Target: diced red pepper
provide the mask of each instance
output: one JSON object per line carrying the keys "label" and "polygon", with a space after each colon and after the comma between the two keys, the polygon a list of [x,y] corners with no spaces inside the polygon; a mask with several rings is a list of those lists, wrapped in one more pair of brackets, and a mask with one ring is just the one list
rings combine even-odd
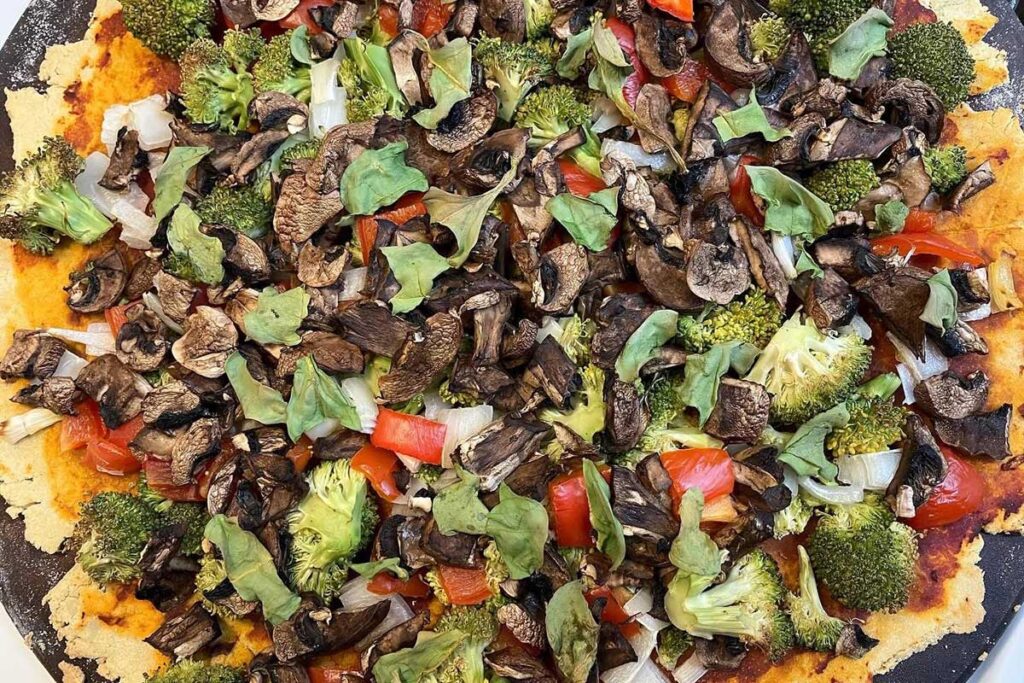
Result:
{"label": "diced red pepper", "polygon": [[402,580],[387,572],[381,572],[368,582],[367,591],[380,595],[390,595],[396,593],[404,597],[413,598],[426,598],[430,593],[430,587],[423,580],[419,574],[414,574],[407,580]]}
{"label": "diced red pepper", "polygon": [[304,25],[308,28],[310,34],[318,34],[323,31],[310,14],[311,9],[319,7],[327,7],[336,4],[336,0],[301,0],[298,6],[288,16],[276,23],[283,29],[293,29],[298,27]]}
{"label": "diced red pepper", "polygon": [[[548,498],[556,541],[560,546],[585,548],[593,546],[592,529],[590,521],[590,512],[582,469],[556,476],[548,485]],[[607,482],[612,474],[607,466],[601,466],[599,470]]]}
{"label": "diced red pepper", "polygon": [[126,314],[127,309],[134,305],[137,302],[133,302],[110,308],[104,311],[104,315],[107,322],[111,329],[112,334],[116,339],[122,327],[129,321]]}
{"label": "diced red pepper", "polygon": [[911,209],[904,223],[903,229],[902,233],[924,233],[933,232],[937,221],[937,215],[935,212],[927,211],[916,207]]}
{"label": "diced red pepper", "polygon": [[441,584],[452,605],[464,606],[480,604],[492,596],[485,569],[464,568],[441,564],[437,568]]}
{"label": "diced red pepper", "polygon": [[648,0],[648,4],[652,7],[662,11],[684,22],[692,22],[694,17],[694,7],[693,0]]}
{"label": "diced red pepper", "polygon": [[446,27],[454,13],[455,2],[447,3],[442,0],[415,0],[412,10],[412,16],[413,26],[416,31],[427,38],[431,38]]}
{"label": "diced red pepper", "polygon": [[709,77],[708,69],[701,62],[688,58],[684,62],[680,73],[661,78],[659,82],[675,98],[683,102],[691,104],[695,102],[702,87]]}
{"label": "diced red pepper", "polygon": [[131,454],[127,447],[120,446],[107,440],[90,441],[86,446],[84,461],[90,466],[99,472],[116,476],[124,476],[139,471],[143,465]]}
{"label": "diced red pepper", "polygon": [[943,235],[925,232],[913,232],[893,235],[872,239],[872,247],[875,253],[882,255],[889,254],[894,248],[901,256],[906,256],[912,252],[917,255],[929,255],[945,258],[955,263],[963,263],[977,267],[985,264],[985,260],[981,255],[970,249],[957,244]]}
{"label": "diced red pepper", "polygon": [[427,463],[438,465],[442,463],[442,454],[447,427],[443,424],[419,416],[407,414],[385,408],[379,410],[377,426],[369,439],[374,446],[412,457]]}
{"label": "diced red pepper", "polygon": [[758,163],[758,159],[751,155],[742,155],[731,179],[730,184],[730,199],[735,209],[758,226],[764,226],[764,216],[753,197],[752,184],[749,176],[744,166]]}
{"label": "diced red pepper", "polygon": [[376,447],[371,444],[362,447],[351,460],[352,468],[364,474],[370,482],[375,491],[380,497],[390,501],[397,499],[400,494],[394,476],[399,464],[397,457],[392,451]]}
{"label": "diced red pepper", "polygon": [[942,448],[948,467],[945,479],[933,489],[927,501],[917,509],[914,517],[907,520],[908,524],[918,530],[949,525],[976,511],[980,506],[986,493],[986,488],[984,480],[971,464],[953,453],[951,449]]}
{"label": "diced red pepper", "polygon": [[377,6],[377,14],[378,24],[382,32],[393,38],[398,35],[399,25],[399,17],[397,8],[393,5],[381,2]]}
{"label": "diced red pepper", "polygon": [[363,263],[368,264],[376,239],[378,227],[377,220],[386,220],[400,226],[417,217],[427,215],[427,208],[422,199],[424,193],[412,192],[405,195],[389,208],[373,216],[359,216],[356,220],[356,230],[359,241]]}
{"label": "diced red pepper", "polygon": [[617,625],[624,624],[630,620],[630,616],[628,615],[612,593],[611,589],[606,586],[601,586],[591,590],[583,595],[591,606],[598,598],[606,598],[606,604],[601,613],[601,621]]}
{"label": "diced red pepper", "polygon": [[284,454],[292,462],[294,467],[297,472],[304,472],[308,466],[313,454],[313,443],[309,438],[304,435]]}
{"label": "diced red pepper", "polygon": [[108,431],[102,420],[97,403],[91,399],[86,399],[75,406],[77,414],[73,416],[68,416],[61,422],[60,445],[60,453],[67,453],[84,448],[87,444],[104,439]]}
{"label": "diced red pepper", "polygon": [[567,188],[572,194],[581,197],[586,197],[595,192],[606,189],[606,185],[602,179],[590,174],[581,166],[570,159],[560,157],[557,162]]}
{"label": "diced red pepper", "polygon": [[139,415],[115,429],[109,431],[105,439],[116,446],[127,449],[128,445],[138,434],[145,426],[142,416]]}
{"label": "diced red pepper", "polygon": [[676,508],[688,488],[701,488],[706,502],[723,495],[730,494],[733,490],[735,482],[731,457],[725,450],[714,448],[691,448],[661,453],[660,459],[672,482],[671,491]]}

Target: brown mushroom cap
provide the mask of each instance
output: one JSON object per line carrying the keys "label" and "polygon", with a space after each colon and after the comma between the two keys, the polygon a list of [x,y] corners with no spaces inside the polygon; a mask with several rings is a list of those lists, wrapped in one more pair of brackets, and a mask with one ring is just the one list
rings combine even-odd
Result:
{"label": "brown mushroom cap", "polygon": [[751,281],[749,264],[743,251],[731,243],[716,245],[702,241],[692,252],[687,266],[686,279],[687,284],[695,295],[707,301],[724,305],[751,287]]}
{"label": "brown mushroom cap", "polygon": [[990,382],[984,372],[978,371],[963,377],[951,371],[925,379],[916,385],[914,392],[915,401],[925,412],[934,417],[952,420],[960,419],[979,412],[986,404],[989,394]]}
{"label": "brown mushroom cap", "polygon": [[725,0],[714,10],[704,35],[705,39],[704,47],[706,56],[728,80],[742,87],[761,84],[771,76],[773,70],[770,64],[754,61],[750,53],[750,43],[746,27],[759,17],[752,14],[751,4],[740,0]]}
{"label": "brown mushroom cap", "polygon": [[586,250],[581,246],[572,242],[568,242],[542,255],[533,284],[534,301],[538,310],[550,314],[561,314],[568,311],[579,294],[589,275],[589,263],[586,256]]}
{"label": "brown mushroom cap", "polygon": [[637,52],[643,64],[652,75],[659,77],[667,77],[680,72],[687,56],[688,31],[686,25],[681,22],[660,15],[650,14],[642,14],[634,26],[636,37],[635,41]]}
{"label": "brown mushroom cap", "polygon": [[127,269],[123,258],[115,248],[88,263],[86,270],[73,272],[70,277],[71,282],[65,289],[68,293],[68,307],[79,313],[94,313],[103,311],[116,305],[119,301],[128,279]]}
{"label": "brown mushroom cap", "polygon": [[229,317],[219,309],[208,306],[199,306],[184,322],[184,333],[172,346],[172,355],[182,366],[203,377],[216,378],[224,375],[224,365],[230,353],[234,351],[238,342],[238,331]]}
{"label": "brown mushroom cap", "polygon": [[130,306],[125,312],[127,319],[118,332],[115,342],[115,353],[122,362],[134,371],[142,373],[155,371],[160,367],[170,346],[166,336],[166,328],[159,318],[142,303],[137,303]]}
{"label": "brown mushroom cap", "polygon": [[462,326],[458,317],[445,313],[437,313],[427,319],[422,330],[410,333],[394,357],[391,370],[379,380],[382,398],[389,403],[409,400],[426,389],[455,359],[462,336]]}
{"label": "brown mushroom cap", "polygon": [[279,21],[287,16],[299,6],[301,0],[250,0],[250,5],[255,18],[262,21]]}
{"label": "brown mushroom cap", "polygon": [[479,21],[481,27],[486,34],[509,42],[518,43],[523,41],[526,36],[526,10],[524,0],[481,0],[480,5]]}
{"label": "brown mushroom cap", "polygon": [[478,95],[455,103],[446,117],[440,121],[436,129],[427,132],[426,139],[429,144],[439,151],[453,153],[461,151],[482,139],[492,127],[497,116],[497,100],[493,92],[487,91]]}

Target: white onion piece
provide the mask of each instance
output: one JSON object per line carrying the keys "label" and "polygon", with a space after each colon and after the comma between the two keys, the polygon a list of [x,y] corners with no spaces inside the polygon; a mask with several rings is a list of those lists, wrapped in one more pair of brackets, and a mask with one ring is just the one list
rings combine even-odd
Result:
{"label": "white onion piece", "polygon": [[627,615],[631,616],[648,613],[653,607],[653,597],[649,589],[644,588],[639,591],[622,606]]}
{"label": "white onion piece", "polygon": [[432,391],[423,394],[424,413],[424,417],[430,420],[437,421],[439,416],[445,411],[454,408],[449,404],[443,400],[437,392]]}
{"label": "white onion piece", "polygon": [[77,378],[80,372],[88,363],[86,360],[69,351],[65,351],[59,361],[56,369],[52,376],[57,377],[65,377],[73,379]]}
{"label": "white onion piece", "polygon": [[353,579],[344,584],[339,592],[339,599],[344,608],[348,610],[355,610],[365,608],[389,599],[389,594],[382,595],[368,591],[369,578],[360,576]]}
{"label": "white onion piece", "polygon": [[133,117],[131,111],[127,105],[123,104],[116,104],[109,107],[105,110],[102,122],[100,138],[102,143],[107,147],[108,153],[112,153],[116,144],[118,132],[123,128],[131,126]]}
{"label": "white onion piece", "polygon": [[642,627],[638,633],[629,639],[637,658],[636,662],[630,662],[601,673],[600,680],[606,683],[646,683],[646,679],[638,677],[656,647],[657,637],[657,632]]}
{"label": "white onion piece", "polygon": [[345,301],[361,298],[361,293],[365,286],[368,272],[368,268],[363,267],[346,270],[342,275],[343,288],[339,296],[340,300]]}
{"label": "white onion piece", "polygon": [[838,329],[839,333],[844,335],[849,334],[855,334],[865,340],[871,340],[873,332],[870,326],[864,318],[857,313],[851,320],[849,324]]}
{"label": "white onion piece", "polygon": [[61,421],[64,417],[45,408],[34,408],[24,413],[20,413],[0,422],[0,432],[8,443],[14,444]]}
{"label": "white onion piece", "polygon": [[696,683],[709,672],[700,662],[696,655],[692,655],[673,671],[673,678],[676,683]]}
{"label": "white onion piece", "polygon": [[158,223],[154,217],[149,216],[126,199],[120,199],[113,206],[111,210],[114,218],[119,221],[122,227],[119,239],[133,249],[146,250],[152,248],[151,240],[158,228]]}
{"label": "white onion piece", "polygon": [[96,340],[92,343],[87,343],[85,349],[86,355],[97,356],[115,353],[115,339],[111,326],[105,322],[96,322],[87,325],[86,332],[92,335],[96,335]]}
{"label": "white onion piece", "polygon": [[143,303],[171,330],[180,335],[184,332],[181,325],[166,315],[157,295],[152,292],[145,292],[142,296]]}
{"label": "white onion piece", "polygon": [[392,629],[406,622],[414,616],[414,612],[400,595],[391,595],[389,599],[391,603],[389,611],[384,620],[374,628],[371,632],[355,645],[356,650],[361,651],[366,648],[380,637]]}
{"label": "white onion piece", "polygon": [[986,303],[972,310],[963,313],[959,316],[960,320],[967,322],[973,322],[983,320],[991,316],[992,314],[992,308],[990,303]]}
{"label": "white onion piece", "polygon": [[536,340],[538,344],[544,341],[547,337],[552,336],[557,340],[561,337],[563,330],[561,325],[557,319],[551,316],[544,316],[542,320],[536,336]]}
{"label": "white onion piece", "polygon": [[343,392],[349,399],[354,407],[359,418],[361,427],[360,432],[367,434],[372,433],[376,427],[379,409],[369,385],[363,377],[349,377],[341,381],[341,388]]}
{"label": "white onion piece", "polygon": [[862,502],[864,498],[864,488],[856,486],[830,485],[823,484],[808,476],[799,477],[799,487],[821,502],[832,504],[850,504]]}
{"label": "white onion piece", "polygon": [[903,385],[905,397],[904,404],[911,404],[915,403],[914,390],[918,383],[926,379],[944,373],[949,367],[948,360],[938,347],[931,340],[926,339],[924,343],[924,361],[919,360],[914,352],[892,333],[887,333],[887,336],[894,346],[897,357],[901,362],[896,369]]}
{"label": "white onion piece", "polygon": [[158,94],[126,105],[120,104],[109,107],[105,112],[101,130],[101,141],[107,146],[108,152],[112,153],[116,144],[118,132],[124,127],[139,132],[139,145],[144,152],[169,146],[172,140],[171,124],[174,119],[166,110],[167,102],[165,97]]}
{"label": "white onion piece", "polygon": [[316,138],[323,138],[327,131],[337,126],[347,123],[347,95],[345,89],[339,85],[337,76],[340,63],[337,59],[328,59],[311,66],[311,96],[309,125],[311,135]]}
{"label": "white onion piece", "polygon": [[839,479],[848,484],[861,487],[867,490],[880,491],[886,490],[895,476],[900,463],[902,452],[898,449],[886,451],[838,457],[835,461],[839,471]]}
{"label": "white onion piece", "polygon": [[793,496],[797,495],[799,491],[799,487],[798,478],[795,472],[788,465],[783,465],[784,478],[783,482],[791,492]]}
{"label": "white onion piece", "polygon": [[[115,341],[108,324],[105,330],[88,329],[85,331],[61,328],[49,328],[45,330],[48,334],[72,343],[83,344],[86,348],[86,355],[95,356],[110,354],[114,353],[114,347]],[[88,327],[93,329],[93,324]],[[102,323],[97,325],[106,325]]]}
{"label": "white onion piece", "polygon": [[329,436],[339,429],[339,422],[333,418],[327,418],[322,422],[306,431],[305,435],[313,441]]}
{"label": "white onion piece", "polygon": [[443,467],[451,467],[451,464],[445,464],[445,460],[450,461],[450,456],[460,444],[481,432],[485,428],[494,420],[494,410],[492,406],[485,404],[471,407],[453,408],[443,412],[435,419],[446,426],[445,440],[442,451]]}
{"label": "white onion piece", "polygon": [[601,146],[601,156],[618,155],[628,158],[638,167],[649,167],[656,173],[669,173],[678,168],[669,153],[657,153],[653,154],[646,152],[639,144],[613,139],[605,139]]}
{"label": "white onion piece", "polygon": [[791,236],[781,234],[776,232],[772,232],[771,239],[772,250],[779,262],[787,278],[793,280],[797,278],[798,274],[795,267],[796,257],[794,244]]}
{"label": "white onion piece", "polygon": [[91,201],[99,211],[109,218],[115,218],[112,212],[114,205],[123,198],[119,193],[113,192],[99,185],[99,181],[103,178],[110,163],[110,159],[104,154],[100,152],[94,152],[86,157],[82,171],[75,179],[74,184],[79,193]]}
{"label": "white onion piece", "polygon": [[400,461],[410,472],[414,473],[418,471],[423,464],[423,462],[416,458],[400,453],[396,452],[396,455]]}
{"label": "white onion piece", "polygon": [[669,626],[669,623],[656,618],[648,614],[644,613],[642,614],[638,614],[635,619],[637,623],[654,632],[659,632]]}
{"label": "white onion piece", "polygon": [[625,125],[626,121],[618,108],[612,100],[604,95],[594,100],[591,118],[591,131],[595,133],[602,133],[619,126]]}

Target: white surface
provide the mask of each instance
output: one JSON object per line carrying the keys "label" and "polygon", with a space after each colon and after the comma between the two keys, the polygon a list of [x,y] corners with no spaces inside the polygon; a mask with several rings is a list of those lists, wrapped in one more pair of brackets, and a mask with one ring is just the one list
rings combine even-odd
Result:
{"label": "white surface", "polygon": [[[51,679],[26,646],[7,614],[0,605],[0,658],[3,680],[24,683],[50,683]],[[1014,655],[1024,647],[1024,618],[1018,618],[1010,626],[1005,636],[972,678],[970,683],[1005,683],[1022,680],[1020,660]],[[2,0],[0,11],[0,45],[3,44],[29,0]],[[942,672],[935,672],[937,683],[943,681]]]}

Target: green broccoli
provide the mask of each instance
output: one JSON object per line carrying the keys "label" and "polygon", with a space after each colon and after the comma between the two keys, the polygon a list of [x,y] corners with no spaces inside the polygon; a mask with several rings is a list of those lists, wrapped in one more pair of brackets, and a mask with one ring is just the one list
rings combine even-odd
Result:
{"label": "green broccoli", "polygon": [[147,683],[242,683],[247,679],[243,670],[223,665],[191,660],[181,660],[160,671],[147,679]]}
{"label": "green broccoli", "polygon": [[266,234],[272,225],[273,215],[273,205],[267,198],[262,189],[254,185],[244,185],[237,187],[216,186],[210,194],[199,200],[195,208],[196,212],[205,224],[225,225],[254,239],[258,239]]}
{"label": "green broccoli", "polygon": [[292,584],[297,590],[315,592],[327,602],[335,597],[347,578],[349,560],[372,539],[378,518],[375,506],[367,497],[368,486],[365,476],[352,469],[348,460],[326,461],[308,473],[309,492],[287,519],[293,538],[291,573]]}
{"label": "green broccoli", "polygon": [[346,104],[348,118],[350,122],[357,122],[370,120],[382,116],[387,106],[388,100],[385,90],[379,86],[363,82],[360,78],[356,63],[351,60],[346,60],[341,63],[340,72],[340,80],[345,88],[347,97]]}
{"label": "green broccoli", "polygon": [[247,69],[261,52],[264,44],[258,30],[248,32],[231,30],[227,31],[222,47],[209,39],[201,39],[189,46],[182,56],[180,62],[182,78],[182,100],[187,117],[196,124],[215,125],[229,133],[236,133],[249,127],[249,106],[255,95],[253,80]]}
{"label": "green broccoli", "polygon": [[873,4],[871,0],[769,0],[769,9],[776,14],[782,16],[793,26],[806,34],[815,60],[816,66],[823,71],[827,70],[830,44],[844,32],[846,28],[870,8]]}
{"label": "green broccoli", "polygon": [[500,585],[509,578],[509,570],[495,542],[491,541],[484,549],[483,553],[485,560],[485,574],[488,585],[493,595],[500,596]]}
{"label": "green broccoli", "polygon": [[122,16],[126,28],[145,46],[156,54],[176,59],[197,39],[209,37],[211,28],[215,21],[215,4],[209,0],[121,0]]}
{"label": "green broccoli", "polygon": [[186,254],[174,252],[169,252],[164,257],[162,263],[163,270],[169,274],[186,281],[194,283],[201,283],[202,281],[191,258]]}
{"label": "green broccoli", "polygon": [[765,15],[752,24],[749,29],[749,35],[751,54],[755,61],[774,62],[782,54],[789,42],[791,35],[791,30],[783,18]]}
{"label": "green broccoli", "polygon": [[195,557],[202,554],[202,543],[206,525],[210,518],[205,505],[194,503],[173,503],[162,513],[161,525],[182,524],[186,530],[182,541],[181,552],[186,555]]}
{"label": "green broccoli", "polygon": [[673,626],[668,626],[657,633],[657,657],[660,664],[670,671],[676,668],[679,658],[689,649],[693,646],[693,638],[687,633]]}
{"label": "green broccoli", "polygon": [[863,159],[837,161],[814,172],[807,181],[807,189],[829,204],[833,211],[843,211],[852,209],[864,196],[880,185],[880,179],[871,161]]}
{"label": "green broccoli", "polygon": [[474,48],[474,57],[481,65],[487,78],[497,85],[498,113],[503,120],[510,121],[519,105],[534,86],[553,71],[550,57],[530,43],[514,43],[495,38],[482,37]]}
{"label": "green broccoli", "polygon": [[791,502],[785,509],[774,513],[773,528],[773,535],[777,540],[789,535],[798,535],[804,532],[815,510],[815,506],[797,493],[792,497]]}
{"label": "green broccoli", "polygon": [[686,447],[720,447],[722,442],[704,433],[686,414],[687,407],[681,393],[683,377],[679,375],[666,375],[657,378],[643,396],[650,415],[648,425],[637,444],[636,448],[621,459],[619,464],[626,466],[634,465],[647,454],[654,452],[659,453]]}
{"label": "green broccoli", "polygon": [[291,164],[300,160],[310,160],[316,158],[322,146],[322,140],[318,139],[310,139],[290,147],[283,152],[281,158],[283,163]]}
{"label": "green broccoli", "polygon": [[[605,408],[604,393],[605,371],[595,365],[589,365],[581,371],[582,387],[571,399],[571,409],[567,412],[551,408],[543,410],[538,415],[539,419],[549,424],[560,423],[571,430],[587,443],[592,443],[596,434],[605,428]],[[549,444],[549,454],[556,457],[561,455],[561,449],[556,438]]]}
{"label": "green broccoli", "polygon": [[255,90],[257,94],[271,91],[285,93],[305,103],[310,101],[312,86],[310,68],[294,59],[291,48],[292,30],[287,33],[276,36],[263,46],[252,71]]}
{"label": "green broccoli", "polygon": [[941,194],[948,193],[966,178],[968,173],[966,148],[958,145],[950,145],[932,148],[926,151],[923,157],[925,167],[934,189]]}
{"label": "green broccoli", "polygon": [[871,350],[860,336],[853,334],[835,336],[820,332],[809,317],[803,322],[798,312],[780,328],[762,352],[745,379],[761,384],[772,394],[771,416],[776,423],[797,425],[845,400],[853,393],[871,361]]}
{"label": "green broccoli", "polygon": [[594,320],[582,317],[577,314],[566,318],[562,318],[557,321],[560,331],[557,336],[557,340],[569,358],[578,365],[584,365],[590,362],[590,342],[597,330],[597,326]]}
{"label": "green broccoli", "polygon": [[489,603],[470,607],[452,606],[443,614],[436,626],[436,632],[442,634],[456,630],[466,636],[454,654],[440,669],[436,675],[437,683],[486,683],[485,665],[483,658],[485,650],[498,635],[500,625],[496,617],[494,606]]}
{"label": "green broccoli", "polygon": [[808,549],[814,571],[836,600],[848,607],[872,611],[895,611],[907,605],[910,589],[916,579],[917,542],[915,534],[911,528],[897,521],[894,514],[881,496],[866,496],[862,503],[829,506],[819,521],[810,539]]}
{"label": "green broccoli", "polygon": [[155,510],[161,513],[167,512],[175,503],[168,499],[149,486],[145,473],[142,473],[139,478],[137,489],[137,494]]}
{"label": "green broccoli", "polygon": [[551,0],[525,0],[527,33],[527,37],[532,40],[548,35],[556,13],[550,1]]}
{"label": "green broccoli", "polygon": [[476,396],[466,393],[453,392],[450,387],[450,380],[445,379],[438,387],[438,393],[441,399],[453,406],[470,407],[478,405],[482,402]]}
{"label": "green broccoli", "polygon": [[0,180],[0,237],[15,240],[31,253],[43,255],[52,253],[63,234],[78,242],[90,244],[102,238],[113,225],[91,202],[77,191],[73,183],[82,168],[82,160],[68,142],[58,138],[46,138],[38,150]]}
{"label": "green broccoli", "polygon": [[909,78],[922,81],[932,88],[948,111],[967,99],[970,86],[975,76],[975,63],[961,34],[949,23],[915,23],[892,36],[888,48],[888,55],[892,62],[893,76],[899,78]]}
{"label": "green broccoli", "polygon": [[591,107],[579,98],[577,90],[568,85],[558,84],[532,92],[523,100],[516,113],[515,122],[517,127],[528,129],[531,134],[530,145],[539,147],[576,128],[589,125],[591,117]]}
{"label": "green broccoli", "polygon": [[105,492],[98,494],[82,506],[81,515],[75,534],[80,543],[77,558],[78,563],[91,578],[100,584],[128,582],[140,576],[138,564],[142,552],[153,533],[161,526],[161,515],[149,506],[141,497],[127,493]]}
{"label": "green broccoli", "polygon": [[207,593],[220,587],[227,578],[227,572],[223,561],[217,558],[212,554],[205,554],[200,560],[200,570],[197,574],[195,580],[196,592],[200,597],[204,607],[209,613],[226,619],[236,617],[235,613],[228,607],[217,603],[206,597]]}
{"label": "green broccoli", "polygon": [[692,353],[705,353],[714,345],[731,341],[743,341],[763,349],[781,326],[783,319],[783,310],[774,299],[768,297],[764,290],[755,287],[747,293],[744,298],[725,305],[708,306],[699,316],[680,316],[678,323],[678,341],[685,350]]}
{"label": "green broccoli", "polygon": [[833,429],[825,442],[833,456],[867,454],[887,450],[890,446],[903,438],[903,428],[909,411],[893,401],[892,396],[901,385],[898,377],[890,373],[880,375],[863,385],[847,403],[850,419],[846,425]]}
{"label": "green broccoli", "polygon": [[[385,48],[365,42],[358,38],[345,38],[343,44],[347,57],[341,63],[339,70],[339,78],[346,92],[346,102],[348,121],[353,122],[364,121],[380,117],[386,113],[399,119],[405,114],[406,102],[395,82],[389,57]],[[378,52],[376,58],[371,59],[367,52]],[[381,71],[386,66],[386,73]]]}

